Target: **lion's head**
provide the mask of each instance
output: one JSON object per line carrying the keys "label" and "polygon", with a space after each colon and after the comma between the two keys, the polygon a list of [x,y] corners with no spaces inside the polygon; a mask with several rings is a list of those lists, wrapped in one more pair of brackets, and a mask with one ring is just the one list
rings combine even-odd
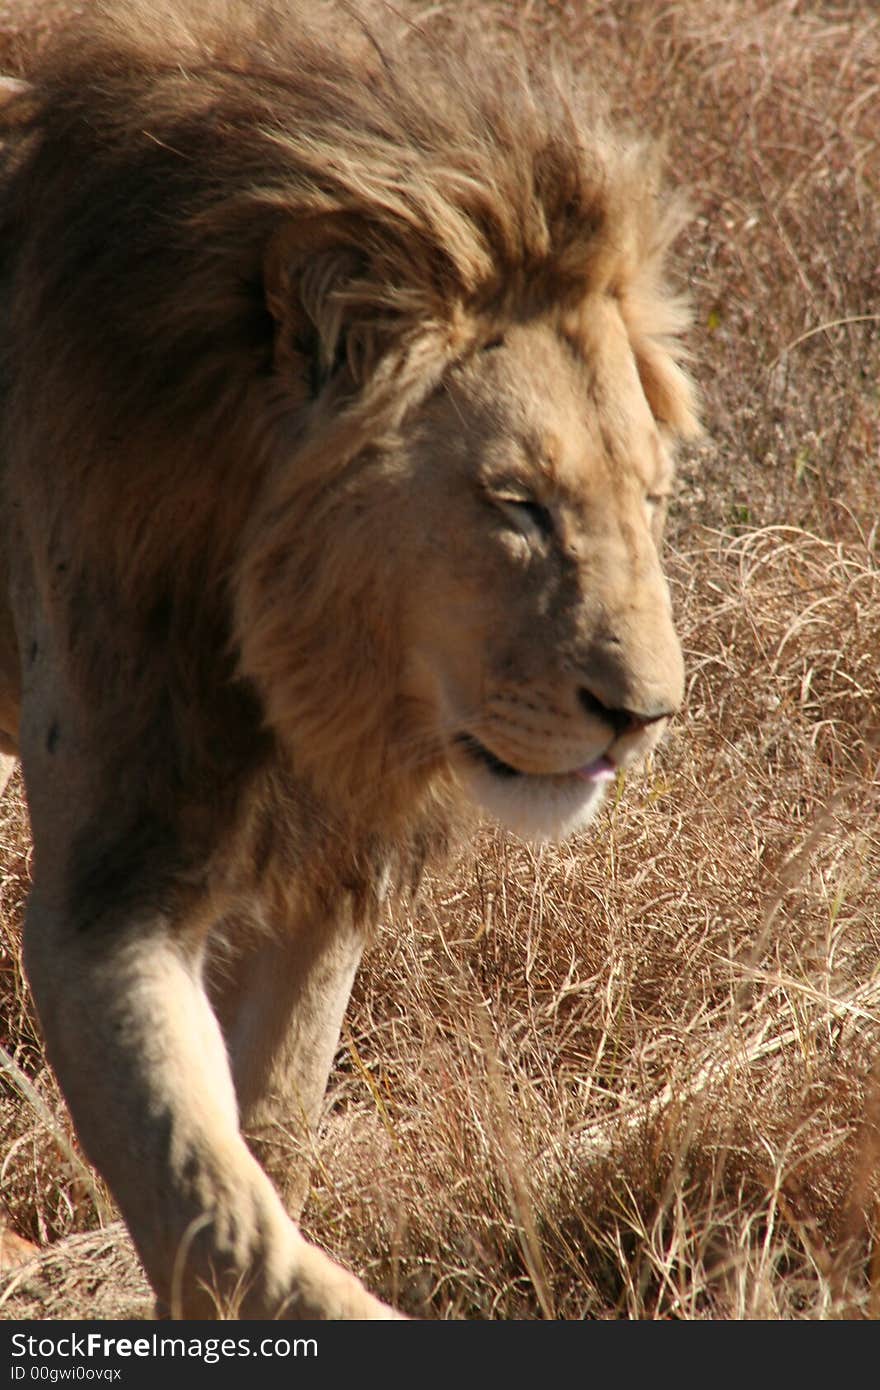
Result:
{"label": "lion's head", "polygon": [[696,429],[692,391],[671,344],[687,315],[661,285],[660,266],[679,213],[659,199],[655,152],[621,145],[595,129],[579,133],[558,89],[535,93],[523,75],[503,93],[481,85],[464,71],[438,101],[435,128],[393,169],[379,148],[361,152],[357,206],[304,226],[294,217],[276,234],[266,258],[267,297],[276,322],[276,364],[296,391],[317,372],[322,383],[296,450],[279,456],[242,551],[238,608],[243,663],[265,692],[271,715],[313,777],[352,796],[411,806],[414,787],[450,783],[503,824],[536,839],[567,834],[590,818],[614,774],[651,750],[683,697],[683,664],[659,556],[676,436]]}

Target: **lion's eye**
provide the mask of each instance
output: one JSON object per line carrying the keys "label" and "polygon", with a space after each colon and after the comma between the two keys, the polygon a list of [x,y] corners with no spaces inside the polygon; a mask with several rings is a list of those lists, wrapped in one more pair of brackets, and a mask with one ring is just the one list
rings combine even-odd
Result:
{"label": "lion's eye", "polygon": [[549,509],[528,496],[501,493],[494,495],[493,500],[496,505],[518,531],[529,538],[544,537],[552,535],[554,531],[553,519]]}

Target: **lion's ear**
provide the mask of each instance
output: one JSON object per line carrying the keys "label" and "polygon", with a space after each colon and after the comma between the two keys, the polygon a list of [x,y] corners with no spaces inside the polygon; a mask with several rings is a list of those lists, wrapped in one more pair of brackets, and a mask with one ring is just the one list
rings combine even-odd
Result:
{"label": "lion's ear", "polygon": [[329,227],[322,218],[313,223],[280,230],[270,241],[264,260],[264,293],[267,307],[275,322],[275,368],[299,394],[299,388],[312,396],[346,359],[346,290],[360,267],[360,259],[351,246],[339,238],[339,227]]}
{"label": "lion's ear", "polygon": [[635,358],[642,387],[653,415],[658,424],[675,434],[686,438],[697,436],[701,431],[698,415],[695,389],[689,377],[665,348],[646,337],[634,345]]}

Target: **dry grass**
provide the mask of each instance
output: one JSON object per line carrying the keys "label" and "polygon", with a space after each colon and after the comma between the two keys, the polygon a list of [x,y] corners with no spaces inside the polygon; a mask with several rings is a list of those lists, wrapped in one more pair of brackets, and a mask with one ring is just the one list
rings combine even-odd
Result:
{"label": "dry grass", "polygon": [[[880,482],[880,21],[874,4],[746,0],[482,3],[505,23],[597,67],[621,116],[668,136],[670,168],[693,192],[695,217],[681,254],[692,273],[697,370],[705,395],[709,440],[684,459],[668,557],[691,676],[687,711],[651,768],[624,784],[590,839],[539,853],[487,831],[476,856],[430,888],[417,916],[383,928],[358,983],[317,1149],[306,1226],[311,1235],[413,1313],[445,1317],[860,1317],[880,1314],[880,676]],[[0,956],[3,1043],[27,1081],[0,1102],[0,1180],[7,1219],[41,1245],[98,1223],[95,1192],[57,1146],[71,1143],[69,1125],[44,1062],[17,963],[18,923],[27,875],[25,826],[15,799],[2,804]],[[0,1306],[10,1316],[38,1306],[20,1283]],[[88,1311],[58,1297],[51,1311]]]}

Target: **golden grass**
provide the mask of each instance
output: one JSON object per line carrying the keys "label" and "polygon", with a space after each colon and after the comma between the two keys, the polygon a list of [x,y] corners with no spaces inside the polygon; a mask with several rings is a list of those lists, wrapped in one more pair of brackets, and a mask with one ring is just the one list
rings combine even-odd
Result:
{"label": "golden grass", "polygon": [[[695,368],[705,394],[709,439],[683,459],[668,560],[690,676],[687,710],[647,772],[628,778],[589,838],[540,853],[489,830],[455,872],[432,884],[412,919],[385,924],[358,981],[316,1150],[305,1228],[383,1294],[423,1317],[866,1317],[880,1314],[880,541],[877,527],[880,463],[880,20],[872,3],[780,4],[759,0],[482,3],[502,22],[597,67],[621,116],[667,137],[672,174],[691,188],[696,216],[681,246],[695,301]],[[7,1221],[41,1244],[97,1224],[96,1197],[52,1134],[70,1143],[69,1125],[43,1058],[16,960],[28,841],[14,797],[0,815],[0,1041],[41,1100],[37,1107],[0,1076],[0,1184]],[[12,1295],[0,1315],[22,1310]]]}

